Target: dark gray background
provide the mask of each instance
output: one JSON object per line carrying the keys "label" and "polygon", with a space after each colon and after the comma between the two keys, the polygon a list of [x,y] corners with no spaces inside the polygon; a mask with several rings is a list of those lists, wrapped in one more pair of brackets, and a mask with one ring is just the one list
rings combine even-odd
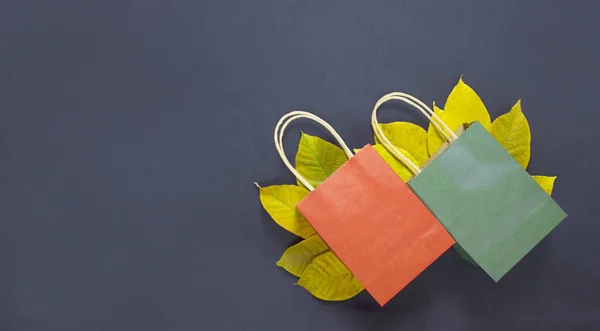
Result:
{"label": "dark gray background", "polygon": [[[279,1],[159,1],[155,0],[81,1],[3,0],[0,5],[0,330],[380,330],[598,330],[600,326],[600,289],[598,195],[600,180],[598,141],[600,67],[598,4],[593,1]],[[379,96],[396,89],[442,105],[460,75],[481,95],[493,118],[507,111],[520,97],[532,130],[531,174],[558,175],[554,196],[570,216],[496,285],[485,273],[460,260],[455,251],[449,251],[382,309],[365,293],[345,303],[322,303],[292,283],[296,280],[274,263],[295,238],[272,222],[261,207],[253,180],[265,185],[294,182],[273,149],[272,128],[280,116],[293,109],[309,109],[331,122],[353,148],[372,141],[368,114]],[[300,130],[330,138],[310,122],[298,122],[285,137],[289,155],[293,157]],[[383,112],[382,121],[410,120],[425,126],[425,120],[398,105]]]}

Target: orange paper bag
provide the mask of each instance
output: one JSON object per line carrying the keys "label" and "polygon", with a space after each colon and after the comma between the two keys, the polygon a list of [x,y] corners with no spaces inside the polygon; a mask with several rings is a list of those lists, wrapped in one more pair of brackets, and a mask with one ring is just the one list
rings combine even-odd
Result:
{"label": "orange paper bag", "polygon": [[[454,244],[454,240],[426,207],[369,144],[354,155],[331,126],[316,116],[305,112],[291,112],[282,118],[278,124],[275,135],[276,146],[284,162],[302,183],[312,191],[296,206],[332,250],[374,298],[382,306],[448,249]],[[284,129],[292,120],[302,117],[312,119],[325,126],[334,136],[350,159],[315,189],[294,169],[286,158],[281,144]]]}

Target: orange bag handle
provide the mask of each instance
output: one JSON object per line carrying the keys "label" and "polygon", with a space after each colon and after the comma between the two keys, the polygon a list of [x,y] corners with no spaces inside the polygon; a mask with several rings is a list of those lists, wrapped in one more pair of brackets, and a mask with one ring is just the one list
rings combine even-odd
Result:
{"label": "orange bag handle", "polygon": [[400,100],[412,106],[425,115],[434,126],[450,143],[456,140],[457,138],[456,134],[425,104],[417,98],[411,95],[401,92],[392,92],[381,97],[377,102],[374,107],[371,118],[372,127],[375,135],[388,151],[403,163],[415,176],[421,172],[420,168],[393,145],[385,135],[379,125],[376,114],[381,105],[390,100]]}
{"label": "orange bag handle", "polygon": [[291,164],[284,153],[283,144],[283,134],[286,128],[292,121],[300,118],[304,118],[312,120],[322,125],[332,134],[348,157],[349,159],[354,155],[340,136],[326,121],[311,113],[303,111],[292,111],[281,118],[275,127],[274,136],[275,147],[287,168],[295,175],[295,177],[311,191],[315,189]]}

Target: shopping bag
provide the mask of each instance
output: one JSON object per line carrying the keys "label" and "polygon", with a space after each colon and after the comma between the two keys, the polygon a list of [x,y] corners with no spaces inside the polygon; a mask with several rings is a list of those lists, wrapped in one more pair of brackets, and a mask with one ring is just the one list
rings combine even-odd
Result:
{"label": "shopping bag", "polygon": [[[311,191],[297,206],[299,210],[331,249],[376,300],[382,306],[449,248],[454,244],[454,240],[419,199],[395,173],[379,155],[371,145],[367,145],[354,155],[331,126],[316,116],[305,112],[295,111],[284,116],[277,125],[274,138],[277,150],[289,170]],[[314,120],[323,125],[335,138],[350,159],[316,188],[303,178],[288,161],[284,153],[282,143],[283,132],[288,124],[298,118],[306,118]]]}
{"label": "shopping bag", "polygon": [[[487,131],[480,123],[474,122],[455,133],[421,101],[407,94],[396,92],[382,97],[375,106],[372,115],[373,128],[378,138],[388,150],[407,166],[415,175],[407,184],[438,219],[456,241],[457,250],[471,259],[497,281],[517,263],[556,226],[567,216],[558,205]],[[380,105],[389,100],[401,100],[413,106],[427,116],[434,126],[448,141],[426,164],[421,170],[413,163],[386,138],[377,122],[376,113]]]}

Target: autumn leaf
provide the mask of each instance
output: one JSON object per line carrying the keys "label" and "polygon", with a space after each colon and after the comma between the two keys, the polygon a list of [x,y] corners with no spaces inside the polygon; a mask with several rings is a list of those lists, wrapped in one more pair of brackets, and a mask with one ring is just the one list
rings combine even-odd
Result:
{"label": "autumn leaf", "polygon": [[280,259],[276,264],[278,266],[283,268],[295,276],[300,277],[304,272],[313,259],[323,253],[328,251],[329,247],[325,243],[317,234],[315,234],[297,244],[290,247],[285,251]]}
{"label": "autumn leaf", "polygon": [[[428,127],[427,136],[428,136],[427,143],[428,150],[429,156],[432,156],[442,144],[446,142],[446,140],[437,130],[434,125],[430,123]],[[438,107],[434,101],[433,105],[433,109],[434,113],[440,120],[444,121],[444,111]]]}
{"label": "autumn leaf", "polygon": [[[415,163],[419,166],[428,160],[429,156],[427,145],[427,132],[419,126],[408,122],[391,122],[393,123],[380,124],[381,129],[392,145],[398,148],[400,148],[409,153],[416,161]],[[376,144],[381,144],[381,142],[375,137]]]}
{"label": "autumn leaf", "polygon": [[330,251],[315,257],[298,280],[298,284],[307,290],[314,296],[320,299],[330,301],[340,301],[349,299],[361,292],[364,288],[340,260]]}
{"label": "autumn leaf", "polygon": [[490,132],[495,139],[508,151],[523,168],[526,168],[530,159],[530,149],[531,135],[528,123],[521,109],[521,103],[519,99],[508,113],[500,116],[492,123]]}
{"label": "autumn leaf", "polygon": [[304,188],[293,185],[276,185],[263,188],[259,188],[260,192],[260,199],[264,208],[275,221],[278,224],[285,229],[303,238],[307,238],[316,233],[301,213],[296,209],[296,205],[310,192]]}
{"label": "autumn leaf", "polygon": [[555,176],[532,176],[532,177],[542,188],[550,196],[553,190],[554,183],[557,177]]}
{"label": "autumn leaf", "polygon": [[[298,172],[314,187],[316,187],[337,170],[342,165],[349,159],[342,149],[318,137],[302,133],[296,156],[295,167]],[[302,185],[298,180],[298,185]]]}
{"label": "autumn leaf", "polygon": [[[451,92],[447,99],[444,109],[442,118],[444,122],[451,130],[456,131],[462,124],[477,121],[485,128],[489,130],[491,123],[489,114],[484,104],[480,98],[472,88],[465,84],[461,77],[458,83]],[[430,122],[428,130],[428,146],[429,154],[433,155],[442,144],[444,140],[442,136]]]}
{"label": "autumn leaf", "polygon": [[448,97],[444,109],[444,113],[447,118],[447,123],[451,123],[451,129],[456,130],[461,124],[468,123],[478,120],[486,129],[489,129],[491,122],[489,114],[483,102],[474,90],[463,81],[461,76],[461,78]]}
{"label": "autumn leaf", "polygon": [[[415,175],[410,170],[381,144],[372,146],[375,150],[404,182],[406,182]],[[416,164],[417,162],[410,153],[400,148],[399,150],[411,161]]]}
{"label": "autumn leaf", "polygon": [[[377,144],[372,146],[375,150],[401,179],[405,182],[409,180],[414,174],[400,161],[392,154],[381,144]],[[398,148],[401,152],[409,158],[414,164],[418,162],[413,158],[411,154],[404,150],[400,148]],[[358,153],[361,149],[354,149],[354,153]]]}

